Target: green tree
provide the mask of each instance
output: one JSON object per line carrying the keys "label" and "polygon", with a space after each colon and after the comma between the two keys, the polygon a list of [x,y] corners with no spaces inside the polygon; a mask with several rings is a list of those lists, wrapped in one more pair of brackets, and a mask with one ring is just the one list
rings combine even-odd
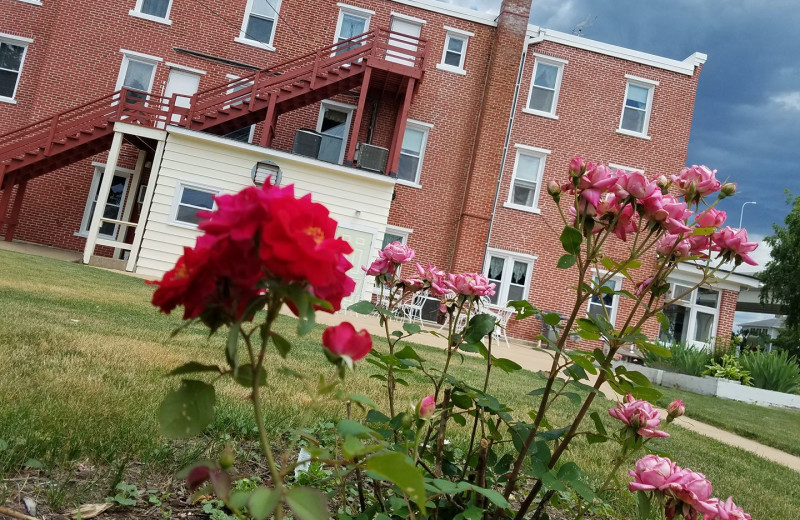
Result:
{"label": "green tree", "polygon": [[782,309],[786,316],[786,330],[781,333],[781,341],[777,342],[781,347],[790,350],[797,350],[800,345],[793,344],[800,339],[800,196],[788,195],[787,203],[793,207],[786,217],[783,225],[773,224],[774,234],[764,239],[771,247],[771,259],[767,264],[760,277],[764,284],[761,296],[762,303],[781,303]]}

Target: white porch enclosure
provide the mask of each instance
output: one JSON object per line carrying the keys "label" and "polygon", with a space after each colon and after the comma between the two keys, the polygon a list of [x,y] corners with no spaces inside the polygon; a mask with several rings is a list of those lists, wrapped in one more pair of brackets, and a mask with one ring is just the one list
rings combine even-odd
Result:
{"label": "white porch enclosure", "polygon": [[[94,252],[95,245],[107,245],[131,251],[127,263],[128,270],[147,276],[160,276],[174,265],[186,246],[193,246],[200,233],[197,229],[196,211],[213,208],[213,195],[236,192],[254,184],[253,169],[258,164],[269,160],[281,169],[281,186],[294,184],[297,197],[310,193],[314,201],[325,205],[339,225],[338,235],[348,240],[356,251],[349,257],[354,264],[351,275],[357,282],[357,292],[349,299],[356,301],[368,297],[373,286],[361,269],[375,258],[384,236],[395,181],[388,177],[274,150],[237,142],[217,136],[168,126],[159,145],[150,175],[138,223],[120,221],[113,224],[136,227],[135,237],[132,244],[112,243],[97,237],[101,223],[111,221],[103,217],[99,205],[94,213],[84,256],[85,263]],[[114,146],[106,170],[102,177],[98,200],[104,200],[110,187],[114,169]],[[130,190],[128,197],[136,197],[136,190]]]}

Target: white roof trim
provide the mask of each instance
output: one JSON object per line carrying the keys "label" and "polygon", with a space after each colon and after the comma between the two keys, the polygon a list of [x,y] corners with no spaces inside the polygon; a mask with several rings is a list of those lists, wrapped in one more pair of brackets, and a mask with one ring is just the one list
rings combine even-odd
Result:
{"label": "white roof trim", "polygon": [[168,126],[165,131],[169,134],[176,134],[192,138],[197,140],[210,142],[244,150],[262,155],[264,159],[272,160],[279,159],[320,168],[324,168],[334,172],[352,177],[357,177],[367,181],[392,185],[396,184],[396,180],[387,176],[368,172],[354,168],[328,163],[321,164],[318,160],[290,153],[241,142],[202,132],[191,130],[176,126]]}
{"label": "white roof trim", "polygon": [[[727,290],[736,292],[740,292],[745,289],[758,289],[761,283],[750,277],[735,273],[729,274],[719,270],[718,275],[721,278],[727,276],[727,278],[718,282],[710,284],[711,288],[722,290]],[[683,262],[678,264],[675,270],[668,276],[668,280],[682,281],[691,281],[695,283],[700,280],[701,272],[699,268],[689,263]]]}
{"label": "white roof trim", "polygon": [[444,25],[443,28],[444,28],[446,32],[468,37],[474,37],[475,34],[472,32],[460,29],[450,26]]}
{"label": "white roof trim", "polygon": [[435,12],[449,16],[490,26],[497,26],[496,18],[499,15],[495,14],[475,11],[467,8],[457,6],[434,0],[391,0],[393,2],[429,11]]}
{"label": "white roof trim", "polygon": [[553,30],[541,28],[534,25],[528,25],[528,35],[540,41],[545,40],[610,56],[686,75],[693,76],[695,67],[704,64],[707,59],[707,55],[699,52],[694,53],[682,61],[667,58],[589,39]]}
{"label": "white roof trim", "polygon": [[427,21],[421,18],[416,17],[412,16],[402,13],[391,11],[391,17],[407,21],[413,23],[423,25],[427,23]]}
{"label": "white roof trim", "polygon": [[337,6],[343,10],[370,16],[375,14],[374,10],[367,9],[339,2],[338,1]]}

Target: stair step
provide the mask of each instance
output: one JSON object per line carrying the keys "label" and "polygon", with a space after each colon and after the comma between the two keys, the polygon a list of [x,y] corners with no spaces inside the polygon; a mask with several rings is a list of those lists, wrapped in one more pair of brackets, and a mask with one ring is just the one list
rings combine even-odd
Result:
{"label": "stair step", "polygon": [[92,135],[94,134],[94,130],[87,129],[84,129],[80,130],[80,133],[86,135]]}
{"label": "stair step", "polygon": [[280,90],[287,92],[291,92],[294,90],[294,86],[292,85],[285,85],[280,87]]}
{"label": "stair step", "polygon": [[107,123],[95,123],[93,126],[98,129],[106,129],[108,125]]}
{"label": "stair step", "polygon": [[209,113],[210,114],[205,114],[204,117],[211,119],[216,119],[217,117],[217,115]]}
{"label": "stair step", "polygon": [[40,149],[38,148],[34,151],[29,150],[25,151],[25,154],[29,156],[36,156],[40,155]]}

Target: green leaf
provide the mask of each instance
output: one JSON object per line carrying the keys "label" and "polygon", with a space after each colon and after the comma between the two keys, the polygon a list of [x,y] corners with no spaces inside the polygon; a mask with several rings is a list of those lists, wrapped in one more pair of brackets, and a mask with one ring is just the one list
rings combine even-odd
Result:
{"label": "green leaf", "polygon": [[465,332],[464,337],[465,341],[472,343],[480,342],[482,338],[488,335],[494,330],[496,323],[496,317],[491,314],[477,314],[471,318]]}
{"label": "green leaf", "polygon": [[648,401],[652,403],[656,403],[662,396],[663,394],[659,391],[655,389],[641,386],[636,386],[638,387],[633,388],[631,392],[635,398]]}
{"label": "green leaf", "polygon": [[503,509],[509,508],[509,504],[502,494],[495,490],[483,488],[472,484],[471,488],[476,492],[484,496],[491,502],[495,505]]}
{"label": "green leaf", "polygon": [[[252,365],[248,363],[239,367],[238,372],[234,378],[237,383],[247,388],[252,388],[254,380],[256,379]],[[258,386],[265,386],[267,382],[267,375],[264,368],[260,367],[258,375]]]}
{"label": "green leaf", "polygon": [[558,326],[561,321],[561,317],[558,313],[551,312],[544,315],[543,319],[546,324],[552,326]]}
{"label": "green leaf", "polygon": [[656,316],[657,320],[662,327],[667,328],[670,326],[670,321],[669,319],[663,311],[658,311],[655,316]]}
{"label": "green leaf", "polygon": [[329,515],[326,497],[319,491],[315,489],[307,487],[295,487],[288,490],[286,496],[286,502],[300,520],[329,520]]}
{"label": "green leaf", "polygon": [[226,349],[226,357],[229,364],[236,374],[238,367],[238,356],[237,358],[239,337],[241,322],[234,322],[230,327],[227,338]]}
{"label": "green leaf", "polygon": [[468,395],[462,392],[453,392],[451,396],[451,400],[455,406],[464,409],[468,409],[472,408],[473,404],[473,399]]}
{"label": "green leaf", "polygon": [[638,518],[641,520],[644,520],[650,517],[651,507],[650,499],[647,493],[643,491],[637,491],[636,495],[637,509]]}
{"label": "green leaf", "polygon": [[580,470],[578,466],[573,462],[567,462],[559,468],[557,476],[560,480],[565,481],[571,482],[577,480],[580,476]]}
{"label": "green leaf", "polygon": [[368,470],[396,484],[421,510],[425,515],[425,509],[426,495],[423,477],[405,455],[398,453],[389,453],[382,455],[378,455],[367,460],[366,466]]}
{"label": "green leaf", "polygon": [[[248,506],[251,494],[256,491],[254,490],[253,492],[245,491],[237,491],[233,492],[229,498],[229,502],[232,508],[241,509]],[[151,502],[155,497],[151,496]]]}
{"label": "green leaf", "polygon": [[594,375],[598,374],[597,373],[597,369],[592,361],[582,354],[575,352],[577,353],[569,353],[568,355],[571,360],[586,371]]}
{"label": "green leaf", "polygon": [[457,414],[455,415],[451,415],[450,417],[453,421],[461,426],[465,426],[466,424],[466,419],[463,415]]}
{"label": "green leaf", "polygon": [[374,437],[377,435],[374,430],[354,420],[348,419],[343,419],[337,424],[336,428],[343,437],[350,435],[363,438]]}
{"label": "green leaf", "polygon": [[515,313],[515,320],[521,320],[530,316],[539,314],[541,311],[525,300],[516,300],[507,302],[507,306],[513,308]]}
{"label": "green leaf", "polygon": [[612,271],[616,270],[619,266],[620,265],[609,257],[606,256],[601,259],[601,263],[607,270]]}
{"label": "green leaf", "polygon": [[541,481],[543,486],[547,489],[555,491],[565,491],[566,489],[563,484],[556,476],[552,471],[545,471],[541,476]]}
{"label": "green leaf", "polygon": [[670,357],[671,353],[669,349],[661,345],[656,343],[652,343],[644,341],[640,341],[636,343],[638,348],[642,350],[647,351],[660,357]]}
{"label": "green leaf", "polygon": [[572,254],[567,254],[560,257],[557,263],[557,268],[562,269],[567,269],[573,266],[577,261],[577,257]]}
{"label": "green leaf", "polygon": [[502,370],[507,373],[511,373],[521,369],[522,367],[518,364],[508,359],[502,358],[492,358],[491,364]]}
{"label": "green leaf", "polygon": [[8,448],[8,444],[5,440],[1,439],[0,440],[0,453]]}
{"label": "green leaf", "polygon": [[579,394],[572,392],[566,392],[561,394],[562,396],[567,398],[573,405],[578,406],[582,403],[582,398]]}
{"label": "green leaf", "polygon": [[375,311],[376,306],[372,302],[366,301],[361,301],[351,305],[346,309],[361,314],[368,315]]}
{"label": "green leaf", "polygon": [[595,500],[596,496],[595,494],[589,486],[583,482],[579,480],[574,480],[569,483],[572,488],[586,501],[591,504]]}
{"label": "green leaf", "polygon": [[353,459],[356,457],[360,457],[384,449],[380,444],[364,445],[357,437],[351,436],[347,436],[342,444],[342,452],[345,458],[349,459]]}
{"label": "green leaf", "polygon": [[586,318],[578,318],[576,321],[577,328],[577,332],[580,337],[587,340],[596,340],[601,338],[601,333],[599,327],[595,323],[590,320]]}
{"label": "green leaf", "polygon": [[632,381],[638,385],[646,387],[651,387],[651,382],[645,375],[640,372],[636,371],[629,371],[625,373],[625,377]]}
{"label": "green leaf", "polygon": [[713,234],[716,230],[714,227],[707,227],[703,228],[694,228],[691,233],[692,236],[708,236]]}
{"label": "green leaf", "polygon": [[373,400],[367,396],[360,394],[349,394],[347,397],[349,400],[362,406],[363,407],[378,408],[377,404]]}
{"label": "green leaf", "polygon": [[399,359],[412,359],[419,362],[423,362],[425,360],[420,357],[412,347],[407,344],[403,349],[395,353],[395,357]]}
{"label": "green leaf", "polygon": [[588,433],[586,436],[587,442],[590,444],[601,443],[605,442],[609,440],[606,436]]}
{"label": "green leaf", "polygon": [[590,414],[590,416],[594,423],[597,430],[600,435],[607,436],[607,431],[598,412],[595,411]]}
{"label": "green leaf", "polygon": [[406,323],[404,324],[403,325],[403,329],[409,334],[415,334],[419,333],[422,329],[420,325],[412,323]]}
{"label": "green leaf", "polygon": [[37,459],[29,458],[28,458],[23,465],[24,467],[34,469],[42,469],[43,467],[43,463]]}
{"label": "green leaf", "polygon": [[169,393],[161,404],[158,411],[158,417],[162,433],[171,438],[186,438],[198,434],[210,424],[213,419],[215,402],[215,391],[214,387],[201,381],[191,380],[183,380],[180,388]]}
{"label": "green leaf", "polygon": [[280,356],[285,359],[287,355],[290,351],[292,347],[292,345],[287,339],[282,336],[278,334],[273,332],[271,335],[272,340]]}
{"label": "green leaf", "polygon": [[561,428],[542,432],[537,432],[537,438],[543,439],[545,441],[550,441],[555,440],[559,438],[565,434],[570,428],[569,426]]}
{"label": "green leaf", "polygon": [[566,226],[563,231],[560,238],[563,249],[568,253],[575,255],[580,254],[580,246],[583,240],[581,232],[577,229],[570,226]]}
{"label": "green leaf", "polygon": [[208,365],[197,362],[189,362],[174,369],[166,375],[171,376],[193,373],[204,372],[212,372],[221,373],[222,371],[218,365]]}
{"label": "green leaf", "polygon": [[484,509],[474,506],[470,506],[459,515],[456,515],[464,519],[469,520],[482,520],[484,513]]}

